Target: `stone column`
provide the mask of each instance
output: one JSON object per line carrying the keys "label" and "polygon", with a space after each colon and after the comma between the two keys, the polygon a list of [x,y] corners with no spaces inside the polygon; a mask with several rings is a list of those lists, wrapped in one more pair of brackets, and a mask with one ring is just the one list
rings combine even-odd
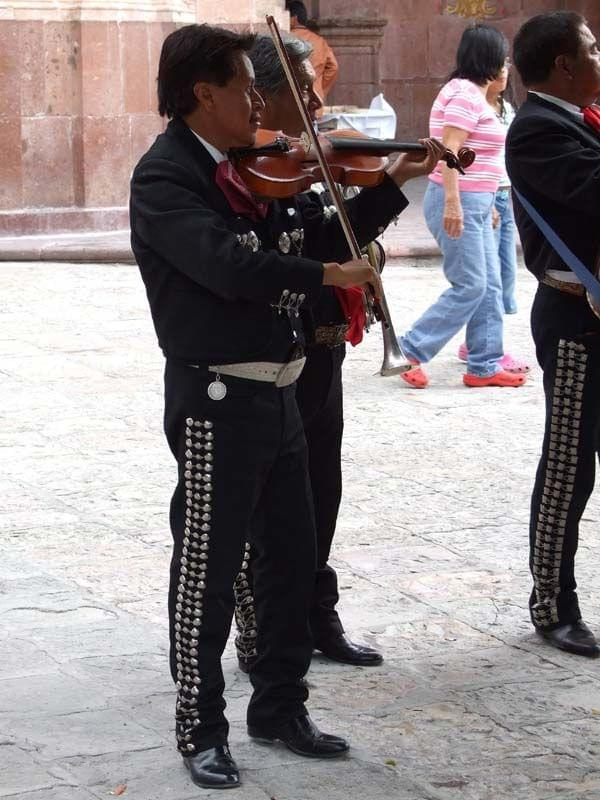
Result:
{"label": "stone column", "polygon": [[327,99],[327,105],[350,104],[366,107],[374,95],[381,91],[380,64],[379,55],[387,19],[373,17],[367,18],[355,17],[353,18],[320,18],[319,23],[320,33],[325,37],[334,51],[339,64],[338,77]]}
{"label": "stone column", "polygon": [[127,205],[130,173],[133,165],[164,126],[156,112],[156,74],[162,41],[176,26],[199,21],[246,29],[262,25],[267,10],[274,12],[286,28],[288,22],[283,0],[146,0],[142,5],[136,0],[13,0],[0,4],[0,51],[2,55],[0,87],[0,235],[122,228],[128,227]]}
{"label": "stone column", "polygon": [[289,14],[285,9],[285,0],[196,0],[197,10],[197,21],[217,25],[222,25],[231,29],[244,30],[250,29],[260,31],[267,30],[265,19],[267,14],[272,15],[276,20],[280,28],[284,30],[289,30]]}

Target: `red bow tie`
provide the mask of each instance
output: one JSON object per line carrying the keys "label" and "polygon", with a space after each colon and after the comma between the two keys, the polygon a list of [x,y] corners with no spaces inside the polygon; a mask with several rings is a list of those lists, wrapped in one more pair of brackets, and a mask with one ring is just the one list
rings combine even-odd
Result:
{"label": "red bow tie", "polygon": [[227,199],[232,210],[257,222],[266,217],[268,210],[268,203],[258,201],[255,196],[251,193],[230,161],[224,160],[218,164],[215,181]]}
{"label": "red bow tie", "polygon": [[584,121],[590,126],[597,132],[600,133],[600,105],[592,105],[583,108]]}

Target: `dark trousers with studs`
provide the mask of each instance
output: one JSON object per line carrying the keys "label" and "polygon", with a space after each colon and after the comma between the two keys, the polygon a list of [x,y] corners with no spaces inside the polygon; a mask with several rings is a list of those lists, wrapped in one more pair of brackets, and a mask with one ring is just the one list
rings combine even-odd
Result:
{"label": "dark trousers with studs", "polygon": [[248,708],[247,723],[270,730],[305,712],[306,688],[301,680],[309,666],[312,647],[308,616],[315,574],[314,514],[308,476],[306,443],[293,387],[278,388],[271,384],[224,377],[228,395],[220,401],[211,400],[206,392],[213,377],[201,370],[167,363],[165,378],[165,433],[178,465],[178,482],[171,504],[170,519],[174,545],[170,578],[169,606],[172,674],[177,686],[176,734],[179,751],[188,755],[226,742],[228,736],[221,657],[229,634],[234,608],[233,583],[243,567],[247,534],[256,553],[254,571],[254,604],[259,633],[257,643],[260,653],[252,677],[254,691]]}
{"label": "dark trousers with studs", "polygon": [[580,619],[575,576],[575,558],[578,544],[579,524],[594,485],[597,455],[600,451],[600,321],[590,309],[585,298],[574,296],[540,283],[533,305],[531,321],[538,360],[543,371],[546,406],[546,417],[543,447],[532,496],[530,526],[530,566],[534,585],[530,600],[530,611],[534,626],[541,629],[551,629]]}
{"label": "dark trousers with studs", "polygon": [[[336,571],[328,564],[342,492],[341,451],[343,428],[342,368],[345,352],[345,345],[331,349],[320,345],[307,350],[307,362],[297,384],[296,396],[304,427],[309,452],[309,472],[315,511],[317,539],[317,573],[310,606],[310,625],[316,645],[332,635],[343,632],[343,627],[335,608],[339,598]],[[250,557],[251,568],[240,573],[235,581],[237,635],[236,645],[240,661],[253,663],[260,649],[255,641],[260,632],[254,612],[252,580],[256,573],[253,550]]]}

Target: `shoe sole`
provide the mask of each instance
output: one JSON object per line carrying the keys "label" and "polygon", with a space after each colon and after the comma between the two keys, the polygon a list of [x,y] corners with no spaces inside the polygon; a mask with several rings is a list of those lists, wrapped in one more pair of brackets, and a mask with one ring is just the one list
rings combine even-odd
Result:
{"label": "shoe sole", "polygon": [[248,734],[250,739],[258,744],[269,745],[282,745],[292,752],[304,757],[319,759],[326,759],[339,758],[347,755],[349,748],[343,751],[337,753],[319,754],[310,753],[300,750],[278,738],[272,738],[274,739],[259,736],[255,736]]}
{"label": "shoe sole", "polygon": [[492,380],[481,379],[483,382],[472,382],[463,378],[463,384],[468,388],[519,388],[527,383],[525,374],[507,373],[511,376],[512,380],[506,380],[499,382],[495,382]]}

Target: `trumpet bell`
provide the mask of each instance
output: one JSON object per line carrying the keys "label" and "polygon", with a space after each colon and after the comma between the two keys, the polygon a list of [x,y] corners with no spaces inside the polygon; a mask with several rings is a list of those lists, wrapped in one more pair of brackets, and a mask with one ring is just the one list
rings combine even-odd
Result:
{"label": "trumpet bell", "polygon": [[381,294],[380,305],[384,314],[384,318],[381,323],[384,349],[384,355],[379,374],[384,377],[396,375],[407,371],[411,368],[411,364],[399,345],[390,314],[385,294]]}
{"label": "trumpet bell", "polygon": [[384,359],[379,374],[384,377],[387,377],[400,374],[410,370],[411,366],[403,352],[396,342],[397,349],[393,352],[386,351],[384,354]]}

